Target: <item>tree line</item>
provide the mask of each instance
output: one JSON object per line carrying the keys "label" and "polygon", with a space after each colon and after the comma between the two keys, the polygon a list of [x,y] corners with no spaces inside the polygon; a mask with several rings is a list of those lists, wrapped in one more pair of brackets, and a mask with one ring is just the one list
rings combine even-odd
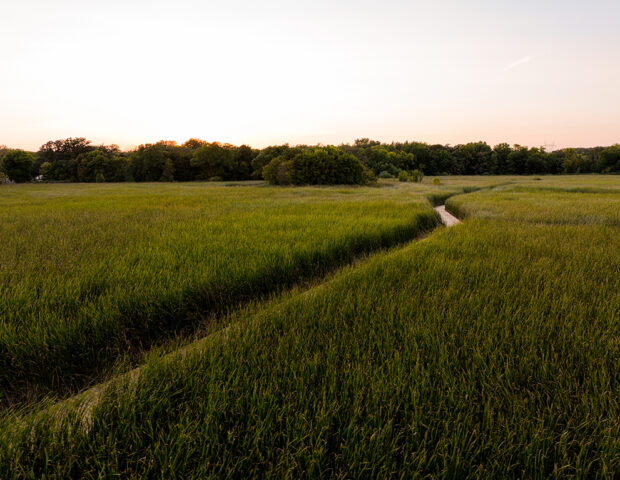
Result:
{"label": "tree line", "polygon": [[364,184],[378,177],[417,178],[418,174],[433,175],[512,175],[591,173],[620,173],[620,145],[588,148],[570,148],[549,152],[542,148],[532,148],[504,143],[491,147],[485,142],[473,142],[454,146],[417,142],[383,143],[365,138],[337,146],[291,146],[287,144],[257,149],[245,145],[237,146],[191,139],[181,145],[171,141],[144,144],[129,152],[122,152],[117,145],[94,145],[87,139],[81,137],[49,141],[36,152],[13,150],[0,146],[0,181],[24,182],[34,180],[76,182],[136,182],[264,179],[274,184]]}

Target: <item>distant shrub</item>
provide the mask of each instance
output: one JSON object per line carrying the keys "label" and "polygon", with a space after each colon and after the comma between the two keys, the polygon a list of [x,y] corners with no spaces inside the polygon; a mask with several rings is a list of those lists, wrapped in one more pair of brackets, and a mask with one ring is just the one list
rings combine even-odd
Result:
{"label": "distant shrub", "polygon": [[105,180],[105,176],[102,173],[98,173],[96,176],[95,181],[98,183],[103,183],[107,180]]}
{"label": "distant shrub", "polygon": [[276,172],[276,184],[284,185],[288,185],[292,183],[292,170],[293,166],[292,164],[292,160],[287,161],[279,162]]}
{"label": "distant shrub", "polygon": [[223,179],[219,176],[214,176],[208,179],[210,180],[208,181],[213,182],[221,182],[222,180]]}
{"label": "distant shrub", "polygon": [[398,176],[398,180],[401,182],[407,182],[410,180],[410,176],[409,175],[406,171],[403,170],[399,172]]}
{"label": "distant shrub", "polygon": [[421,183],[424,177],[423,171],[416,169],[411,172],[410,177],[411,181],[418,182],[416,183]]}
{"label": "distant shrub", "polygon": [[377,177],[381,179],[390,179],[394,178],[392,174],[386,171],[383,171],[379,173]]}
{"label": "distant shrub", "polygon": [[333,146],[307,148],[289,159],[282,155],[274,158],[263,169],[263,177],[272,184],[285,185],[289,184],[302,185],[349,184],[366,184],[372,179],[372,175],[356,157]]}
{"label": "distant shrub", "polygon": [[280,184],[280,185],[289,183],[291,182],[283,182],[284,178],[280,178],[278,174],[278,170],[281,164],[285,163],[287,161],[283,154],[275,157],[267,164],[263,166],[262,171],[262,177],[266,180],[271,184]]}
{"label": "distant shrub", "polygon": [[441,184],[441,180],[440,179],[436,177],[437,178],[433,178],[432,183],[434,185],[439,185]]}
{"label": "distant shrub", "polygon": [[0,171],[0,184],[5,184],[10,183],[10,180],[8,176],[4,172]]}

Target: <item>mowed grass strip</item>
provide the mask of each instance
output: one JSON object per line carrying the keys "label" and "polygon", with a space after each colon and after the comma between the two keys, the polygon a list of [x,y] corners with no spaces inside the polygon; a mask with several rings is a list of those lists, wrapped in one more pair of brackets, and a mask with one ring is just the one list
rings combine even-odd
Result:
{"label": "mowed grass strip", "polygon": [[220,311],[284,287],[317,276],[364,253],[406,241],[434,227],[438,219],[423,195],[386,188],[286,189],[258,187],[228,187],[199,184],[172,185],[47,185],[17,186],[0,189],[0,243],[2,250],[0,273],[0,402],[8,403],[52,391],[66,393],[93,380],[123,355],[139,352],[167,336],[200,323],[209,312]]}
{"label": "mowed grass strip", "polygon": [[[470,218],[460,226],[439,230],[423,240],[344,271],[328,283],[271,306],[257,316],[240,318],[182,355],[147,361],[137,378],[110,385],[87,418],[71,409],[62,416],[7,417],[0,427],[1,465],[9,478],[120,477],[247,478],[611,478],[620,475],[620,341],[620,238],[617,227],[601,224],[560,225],[553,212],[541,223]],[[570,207],[575,215],[589,208],[576,201]],[[486,199],[472,195],[480,209]]]}

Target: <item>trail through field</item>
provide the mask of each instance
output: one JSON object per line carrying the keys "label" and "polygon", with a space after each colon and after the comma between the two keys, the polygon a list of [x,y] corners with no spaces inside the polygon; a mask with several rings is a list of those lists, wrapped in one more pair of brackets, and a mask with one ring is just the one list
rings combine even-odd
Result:
{"label": "trail through field", "polygon": [[446,210],[445,205],[442,205],[434,208],[439,214],[442,222],[446,227],[450,227],[455,225],[461,222],[458,218],[454,216]]}

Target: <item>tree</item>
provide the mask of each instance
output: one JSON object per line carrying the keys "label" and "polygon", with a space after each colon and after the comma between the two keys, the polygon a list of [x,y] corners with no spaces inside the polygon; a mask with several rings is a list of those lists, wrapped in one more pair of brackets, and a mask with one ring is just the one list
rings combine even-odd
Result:
{"label": "tree", "polygon": [[465,174],[472,174],[476,175],[494,173],[494,167],[492,163],[492,151],[489,145],[485,142],[473,142],[462,145],[459,145],[456,150],[457,157],[460,161],[462,165],[462,172]]}
{"label": "tree", "polygon": [[80,155],[87,153],[97,148],[92,146],[90,141],[82,137],[57,140],[48,142],[41,146],[37,155],[37,167],[46,162],[50,163],[51,167],[48,173],[49,178],[55,180],[77,180],[76,164],[72,162]]}
{"label": "tree", "polygon": [[183,147],[188,149],[193,150],[200,148],[200,147],[208,144],[209,143],[205,141],[200,139],[194,138],[190,138],[190,139],[183,143],[182,146]]}
{"label": "tree", "polygon": [[252,163],[257,154],[252,148],[246,145],[242,145],[239,147],[233,147],[233,161],[231,174],[234,180],[245,180],[251,178],[253,169]]}
{"label": "tree", "polygon": [[43,162],[45,163],[41,164],[39,173],[41,174],[44,180],[48,180],[51,171],[52,165],[48,162]]}
{"label": "tree", "polygon": [[545,152],[544,147],[537,148],[533,148],[529,149],[526,161],[525,170],[525,174],[533,174],[544,173],[548,171],[547,160],[548,154]]}
{"label": "tree", "polygon": [[263,178],[272,184],[281,185],[287,185],[291,183],[292,179],[291,175],[292,165],[292,160],[287,160],[285,156],[281,154],[281,156],[276,157],[267,165],[263,167]]}
{"label": "tree", "polygon": [[366,184],[373,176],[356,157],[333,146],[317,147],[310,149],[306,149],[288,161],[284,155],[274,158],[263,170],[264,176],[271,184],[285,184],[290,183],[298,185],[341,184]]}
{"label": "tree", "polygon": [[599,155],[600,171],[605,173],[614,172],[620,172],[620,144],[616,144],[600,151]]}
{"label": "tree", "polygon": [[150,144],[140,145],[137,150],[130,153],[130,172],[136,182],[148,181],[153,182],[158,181],[162,178],[164,166],[167,159],[171,158],[171,151],[180,148],[166,141],[161,141],[154,144]]}
{"label": "tree", "polygon": [[32,179],[33,167],[35,158],[33,154],[22,150],[10,150],[3,156],[2,163],[2,171],[7,175],[9,179],[17,183],[26,182]]}
{"label": "tree", "polygon": [[[235,146],[191,138],[179,147],[176,142],[163,140],[154,144],[145,144],[128,153],[121,152],[117,145],[93,145],[82,136],[46,142],[38,151],[30,174],[31,178],[39,173],[47,180],[95,182],[100,172],[105,181],[190,181],[200,179],[244,180],[254,178],[264,178],[273,183],[330,183],[332,178],[325,177],[325,172],[334,177],[332,164],[342,160],[341,154],[353,156],[363,165],[366,178],[380,175],[394,177],[405,171],[410,180],[415,169],[428,175],[499,174],[552,174],[559,173],[620,172],[620,146],[569,149],[547,152],[542,148],[529,148],[524,146],[501,143],[492,148],[482,141],[454,146],[416,142],[393,143],[387,144],[365,138],[358,139],[352,144],[342,144],[337,147],[275,145],[257,151],[247,145]],[[2,158],[10,150],[0,144],[0,170],[2,170]],[[307,163],[300,167],[302,160]]]}
{"label": "tree", "polygon": [[174,181],[174,165],[172,161],[172,159],[168,158],[164,163],[161,181],[170,182]]}
{"label": "tree", "polygon": [[79,182],[91,182],[96,180],[96,178],[99,174],[103,174],[105,167],[105,163],[107,159],[105,153],[100,150],[94,150],[85,154],[81,154],[74,160],[75,176]]}
{"label": "tree", "polygon": [[426,163],[420,163],[419,169],[423,170],[430,175],[451,173],[457,175],[463,173],[463,166],[459,163],[454,155],[451,147],[438,144],[429,146]]}
{"label": "tree", "polygon": [[563,169],[564,173],[582,173],[584,165],[587,161],[585,155],[579,153],[573,148],[564,149]]}
{"label": "tree", "polygon": [[354,145],[356,147],[365,148],[369,148],[373,146],[376,146],[381,145],[381,142],[375,140],[371,140],[368,138],[359,138],[355,140]]}
{"label": "tree", "polygon": [[174,169],[174,179],[178,181],[193,181],[196,177],[197,171],[191,164],[192,152],[193,151],[186,147],[177,147],[168,151],[168,154],[173,163]]}
{"label": "tree", "polygon": [[0,145],[0,184],[2,184],[10,182],[8,175],[5,174],[3,170],[2,164],[2,160],[4,156],[9,150],[7,146],[5,145]]}
{"label": "tree", "polygon": [[355,156],[346,153],[333,146],[327,146],[307,150],[293,157],[292,162],[292,183],[299,185],[328,184],[364,184],[369,182],[369,176],[363,165]]}
{"label": "tree", "polygon": [[365,155],[366,160],[365,165],[377,174],[385,170],[394,176],[397,176],[400,170],[409,170],[414,168],[414,155],[403,151],[398,152],[390,151],[386,146],[380,145],[373,145],[366,150]]}
{"label": "tree", "polygon": [[402,151],[413,154],[415,162],[415,168],[420,170],[424,170],[429,164],[430,156],[430,149],[428,144],[419,142],[406,142],[403,144],[397,144],[402,150]]}
{"label": "tree", "polygon": [[209,179],[213,177],[219,177],[225,180],[230,179],[230,175],[233,157],[231,149],[216,142],[204,145],[194,151],[191,161],[191,165],[198,168],[202,179]]}
{"label": "tree", "polygon": [[[113,153],[114,149],[101,150],[97,149],[84,154],[79,155],[72,163],[72,167],[75,171],[76,181],[83,182],[89,182],[98,181],[97,178],[100,174],[106,181],[117,182],[125,181],[127,174],[127,159],[122,155]],[[41,172],[43,170],[44,163],[41,167]]]}
{"label": "tree", "polygon": [[514,145],[512,150],[508,156],[507,161],[510,171],[509,173],[520,174],[525,174],[528,154],[528,148],[523,146],[518,145]]}
{"label": "tree", "polygon": [[251,177],[259,179],[262,178],[268,179],[263,176],[264,167],[270,163],[274,159],[281,156],[288,160],[292,159],[296,155],[302,152],[306,147],[303,146],[291,147],[287,144],[276,146],[269,146],[260,151],[251,161],[252,171]]}
{"label": "tree", "polygon": [[495,166],[497,174],[510,174],[515,173],[512,167],[509,163],[508,159],[511,152],[510,144],[504,143],[500,143],[493,148],[492,157],[492,161]]}

